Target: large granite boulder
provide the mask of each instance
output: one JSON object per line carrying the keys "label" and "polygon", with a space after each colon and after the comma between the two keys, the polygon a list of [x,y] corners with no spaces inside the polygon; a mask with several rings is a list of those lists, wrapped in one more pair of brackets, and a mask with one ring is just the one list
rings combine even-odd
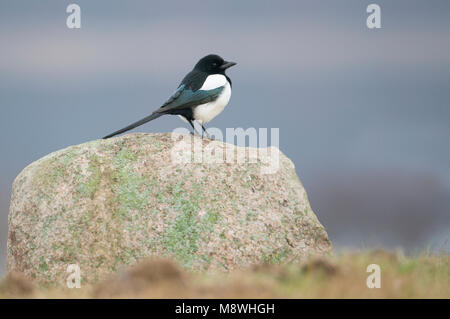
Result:
{"label": "large granite boulder", "polygon": [[[22,171],[14,182],[9,217],[9,229],[7,266],[9,271],[19,271],[43,284],[66,285],[68,265],[77,264],[81,271],[82,283],[90,283],[148,256],[171,257],[187,269],[198,271],[232,270],[260,263],[283,263],[302,259],[312,254],[324,254],[332,249],[325,230],[312,211],[305,191],[296,174],[293,163],[276,148],[260,149],[247,149],[217,141],[179,134],[131,134],[107,140],[98,140],[67,148],[50,154],[31,164]],[[243,151],[241,160],[223,160],[230,151]]]}

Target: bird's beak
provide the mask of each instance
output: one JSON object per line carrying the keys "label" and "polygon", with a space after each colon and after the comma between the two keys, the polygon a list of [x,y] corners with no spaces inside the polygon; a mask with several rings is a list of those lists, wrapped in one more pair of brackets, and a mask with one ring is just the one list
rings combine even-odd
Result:
{"label": "bird's beak", "polygon": [[234,62],[229,62],[225,61],[220,67],[220,69],[225,70],[237,64]]}

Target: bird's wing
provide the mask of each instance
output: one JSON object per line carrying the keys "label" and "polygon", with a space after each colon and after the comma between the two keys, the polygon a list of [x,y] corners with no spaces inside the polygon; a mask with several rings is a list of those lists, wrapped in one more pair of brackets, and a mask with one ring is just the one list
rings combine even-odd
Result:
{"label": "bird's wing", "polygon": [[224,88],[224,86],[219,87],[211,90],[198,90],[194,91],[187,88],[183,83],[168,100],[157,110],[152,113],[166,113],[169,111],[176,109],[182,109],[191,107],[207,103],[213,101],[219,97]]}

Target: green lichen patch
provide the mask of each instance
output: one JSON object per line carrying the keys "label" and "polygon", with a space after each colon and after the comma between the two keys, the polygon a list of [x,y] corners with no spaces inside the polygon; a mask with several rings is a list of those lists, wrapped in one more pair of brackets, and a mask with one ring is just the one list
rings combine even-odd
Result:
{"label": "green lichen patch", "polygon": [[114,191],[116,199],[119,204],[118,213],[122,216],[126,216],[129,210],[142,210],[150,204],[152,189],[152,185],[154,185],[154,179],[150,179],[137,173],[134,168],[134,165],[137,157],[136,153],[127,148],[122,148],[116,155],[114,159],[114,171],[112,177],[114,181]]}
{"label": "green lichen patch", "polygon": [[88,157],[89,164],[88,169],[89,175],[86,181],[81,181],[78,186],[77,189],[78,194],[83,197],[87,197],[93,199],[95,193],[99,188],[102,176],[99,159],[98,155],[92,155]]}
{"label": "green lichen patch", "polygon": [[162,243],[169,253],[179,262],[187,268],[192,268],[197,261],[199,253],[199,241],[204,241],[206,235],[214,230],[214,226],[218,221],[220,216],[217,212],[209,211],[203,216],[199,216],[201,197],[201,191],[197,184],[193,186],[194,192],[187,192],[183,186],[183,182],[178,182],[172,190],[172,207],[178,214],[174,222],[170,224],[162,239]]}

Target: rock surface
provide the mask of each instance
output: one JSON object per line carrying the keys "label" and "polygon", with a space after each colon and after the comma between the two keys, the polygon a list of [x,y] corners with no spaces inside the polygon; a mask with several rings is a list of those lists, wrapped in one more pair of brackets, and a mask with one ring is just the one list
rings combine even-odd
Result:
{"label": "rock surface", "polygon": [[[211,271],[244,268],[257,263],[281,263],[304,259],[307,255],[325,254],[331,250],[331,244],[325,230],[312,211],[305,191],[296,174],[293,163],[276,148],[260,149],[247,149],[217,141],[205,140],[193,136],[176,134],[131,134],[107,140],[98,140],[71,147],[49,154],[25,168],[14,181],[9,217],[9,228],[7,266],[9,271],[19,271],[41,283],[55,285],[66,285],[67,265],[78,264],[81,271],[82,284],[94,282],[147,256],[171,257],[187,269],[197,271]],[[244,161],[224,161],[224,155],[236,150],[244,152]]]}

